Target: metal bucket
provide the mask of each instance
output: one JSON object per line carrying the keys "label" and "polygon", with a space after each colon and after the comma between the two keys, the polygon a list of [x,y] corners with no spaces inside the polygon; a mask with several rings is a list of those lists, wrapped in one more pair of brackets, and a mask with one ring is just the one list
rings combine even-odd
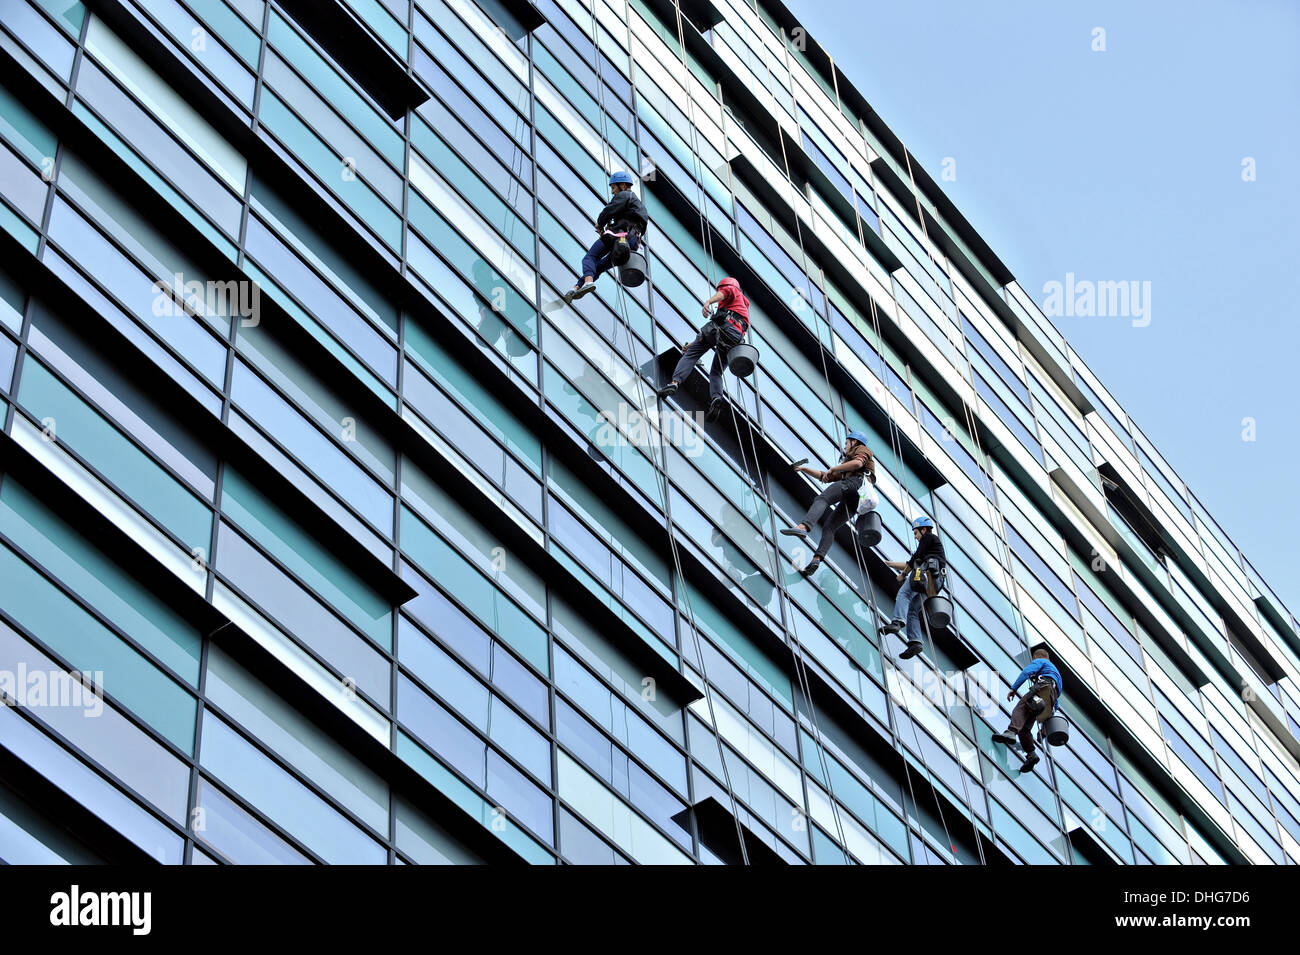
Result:
{"label": "metal bucket", "polygon": [[882,520],[879,512],[873,510],[861,515],[857,518],[856,528],[863,543],[867,546],[875,546],[879,544],[883,536]]}
{"label": "metal bucket", "polygon": [[643,252],[639,250],[630,251],[628,261],[618,268],[618,276],[620,283],[625,287],[632,288],[637,287],[644,283],[646,277],[647,261]]}
{"label": "metal bucket", "polygon": [[925,609],[931,628],[947,629],[951,620],[952,610],[952,605],[949,599],[941,595],[929,597],[925,602]]}
{"label": "metal bucket", "polygon": [[757,348],[747,343],[741,343],[732,347],[728,354],[728,367],[731,373],[738,377],[747,377],[752,374],[757,364],[759,356]]}
{"label": "metal bucket", "polygon": [[1069,737],[1067,719],[1058,713],[1056,713],[1044,722],[1042,733],[1044,738],[1051,746],[1061,746],[1067,744]]}

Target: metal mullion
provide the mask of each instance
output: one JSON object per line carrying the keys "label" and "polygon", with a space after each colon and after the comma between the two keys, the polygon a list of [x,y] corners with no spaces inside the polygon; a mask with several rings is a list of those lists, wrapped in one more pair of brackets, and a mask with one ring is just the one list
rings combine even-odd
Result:
{"label": "metal mullion", "polygon": [[[467,777],[456,767],[432,748],[432,743],[423,735],[413,732],[393,714],[393,726],[434,758],[438,763],[489,805],[502,812],[503,816],[549,853],[555,856],[559,850],[555,847],[546,845],[534,831],[510,815],[500,803]],[[456,710],[444,706],[450,716],[465,727],[490,750],[507,761],[509,765],[529,782],[550,797],[554,805],[559,803],[559,798],[552,787],[543,786],[526,767],[494,741],[480,733],[478,729],[464,720]]]}
{"label": "metal mullion", "polygon": [[[427,238],[419,226],[412,224],[408,227],[421,238],[436,257],[443,261],[448,269],[464,280],[467,285],[477,293],[473,282],[465,278],[459,268],[450,264],[447,258],[432,241]],[[459,226],[433,205],[431,201],[424,200],[448,225],[455,236],[476,252],[482,255],[482,250],[465,236]],[[517,291],[524,300],[529,302],[529,307],[536,312],[538,306],[528,300],[528,296],[517,288],[513,280],[503,275],[502,279],[509,284],[512,289]],[[532,343],[508,318],[506,324],[532,347]],[[538,271],[536,263],[530,263],[529,268],[536,276]]]}
{"label": "metal mullion", "polygon": [[[354,82],[350,72],[338,64],[316,40],[315,36],[291,15],[286,16],[284,11],[276,5],[274,11],[296,36],[315,52],[340,79],[365,101],[368,106],[388,125],[392,126],[394,121],[390,118],[388,112],[377,103],[364,88]],[[263,43],[263,57],[258,70],[259,80],[264,77],[265,51],[268,47],[276,52],[277,56],[296,73],[306,85],[319,93],[315,85],[307,81],[290,59],[285,56],[271,43],[269,26],[272,3],[267,0],[262,33]],[[331,105],[330,109],[338,115],[349,127],[354,125]],[[379,44],[390,57],[392,53],[385,44]],[[358,137],[369,143],[369,138],[358,131]]]}
{"label": "metal mullion", "polygon": [[[169,52],[175,55],[174,47],[180,44],[175,38],[165,30],[151,12],[135,0],[127,0],[137,13],[132,14],[138,22],[145,20],[144,25],[153,28],[154,38],[165,46],[169,46]],[[253,71],[243,59],[229,47],[220,34],[215,31],[195,12],[183,6],[184,11],[192,16],[208,37],[215,40],[229,56],[251,75]],[[187,62],[202,69],[201,79],[211,80],[218,87],[218,91],[241,109],[246,109],[236,98],[233,90],[198,58],[185,59],[177,57],[182,62]]]}
{"label": "metal mullion", "polygon": [[[277,618],[244,592],[235,582],[224,574],[212,568],[211,572],[226,590],[230,591],[262,618],[278,633],[286,637],[291,643],[330,675],[336,678],[341,686],[347,686],[350,692],[363,702],[372,707],[384,718],[392,718],[390,711],[373,700],[369,693],[354,683],[348,684],[349,677],[337,668],[339,667],[327,659],[299,637],[297,632],[287,627]],[[233,626],[240,627],[240,625],[232,622]]]}
{"label": "metal mullion", "polygon": [[[319,478],[312,469],[306,467],[295,455],[284,448],[278,441],[271,437],[254,418],[232,402],[230,408],[240,414],[241,419],[267,441],[274,446],[278,453],[300,470],[326,493],[328,499],[383,542],[391,542],[391,533],[383,533],[376,529],[368,519],[361,517],[349,503],[340,497],[338,491],[334,485]],[[340,527],[350,537],[355,537],[326,510],[326,515]],[[298,489],[319,508],[325,510],[312,496],[308,490]],[[386,488],[381,482],[375,482],[379,487],[391,494],[391,489]],[[369,547],[358,541],[365,550],[369,551]],[[308,422],[314,426],[314,422]]]}
{"label": "metal mullion", "polygon": [[[185,838],[185,828],[167,816],[150,801],[109,769],[85,752],[58,730],[33,716],[24,717],[40,732],[58,745],[79,763],[93,771],[106,784],[128,797],[145,813],[176,833],[181,833],[182,842]],[[114,827],[94,809],[82,803],[84,807],[99,819],[108,828]],[[120,830],[115,830],[127,841],[138,846],[131,837]],[[182,761],[194,766],[194,759],[188,756]],[[125,716],[131,712],[113,704]],[[14,710],[20,712],[31,708],[15,706]],[[31,641],[26,631],[19,629],[20,634]],[[141,851],[148,852],[141,847]]]}
{"label": "metal mullion", "polygon": [[[217,786],[224,797],[230,800],[289,847],[316,865],[328,864],[322,857],[292,836],[280,825],[266,815],[253,803],[236,791],[232,785],[220,780],[216,776],[200,767],[200,778],[210,786]],[[219,856],[223,859],[227,858],[216,845],[205,840],[201,851]]]}
{"label": "metal mullion", "polygon": [[[277,557],[250,532],[232,521],[228,515],[222,515],[220,520],[235,532],[264,559],[291,582],[299,587],[312,598],[351,633],[361,639],[366,645],[374,647],[384,655],[395,659],[395,654],[379,645],[370,637],[362,632],[337,608],[280,561]],[[215,568],[215,553],[213,564]]]}
{"label": "metal mullion", "polygon": [[[160,458],[149,445],[144,444],[133,430],[129,430],[88,395],[76,383],[68,381],[62,369],[42,353],[29,348],[28,353],[50,371],[58,380],[60,384],[88,406],[116,432],[126,438],[155,465],[176,481],[186,490],[210,506],[212,498],[174,470],[169,463]],[[80,464],[88,465],[88,461],[66,443],[56,442],[65,452],[72,451]],[[21,408],[35,421],[34,414],[24,403]],[[97,473],[98,477],[120,494],[120,490]],[[180,455],[188,460],[188,456]],[[198,465],[190,461],[198,469]]]}
{"label": "metal mullion", "polygon": [[[290,146],[276,133],[260,121],[256,131],[259,142],[273,151],[283,152],[276,157],[287,165],[299,180],[316,194],[317,198],[336,214],[347,218],[355,233],[382,256],[390,259],[399,257],[392,247],[368,224],[362,212],[352,207],[342,196],[325,185],[325,181],[301,158],[299,152]],[[375,196],[387,209],[400,217],[400,213],[378,192],[371,190]],[[314,137],[328,148],[315,129],[303,121]],[[370,185],[361,179],[366,188],[370,189]]]}
{"label": "metal mullion", "polygon": [[[62,454],[86,471],[96,480],[116,496],[133,512],[147,524],[151,526],[172,544],[192,554],[193,548],[185,548],[185,542],[181,541],[150,512],[143,510],[137,505],[132,497],[126,494],[77,451],[64,443],[55,443]],[[36,424],[32,424],[34,417],[25,406],[11,404],[11,408],[33,427],[42,430]],[[199,500],[210,512],[213,506],[205,500]],[[133,535],[119,527],[126,536],[135,539]],[[48,466],[42,460],[41,465],[48,470]]]}
{"label": "metal mullion", "polygon": [[[311,428],[328,439],[332,445],[343,451],[347,458],[374,480],[381,487],[393,491],[392,485],[386,485],[384,479],[373,471],[370,465],[344,446],[349,442],[340,443],[332,434],[324,429],[314,415],[298,403],[279,382],[271,377],[269,372],[249,358],[247,353],[235,350],[232,346],[231,352],[242,360],[240,364],[258,378],[263,385],[301,417]],[[395,456],[401,451],[396,436],[383,429],[375,428],[374,431],[387,443],[392,444]],[[292,381],[293,376],[277,365],[270,359],[266,359],[276,370],[281,372]],[[249,418],[248,410],[233,405],[233,399],[230,399],[232,406]],[[229,397],[231,384],[227,381],[225,392]],[[308,369],[309,373],[313,373],[313,369]]]}
{"label": "metal mullion", "polygon": [[[278,752],[270,748],[270,744],[237,721],[224,709],[209,701],[205,708],[216,716],[268,760],[318,798],[328,807],[337,812],[360,831],[381,845],[391,846],[388,838],[372,828],[332,795],[318,782]],[[391,794],[391,784],[377,772],[376,777],[382,778]],[[212,770],[204,770],[211,776]],[[344,749],[351,756],[351,751]]]}
{"label": "metal mullion", "polygon": [[[412,152],[439,178],[447,182],[460,198],[464,198],[464,194],[456,183],[449,178],[446,173],[427,158],[412,141],[409,146]],[[498,226],[492,220],[485,216],[481,216],[484,222],[494,235],[514,251],[521,255],[525,254],[519,247],[516,240],[506,237]],[[496,189],[480,177],[476,177],[489,189],[492,194],[517,216],[517,212],[511,203],[499,194]],[[458,158],[474,173],[474,167],[460,156],[458,151],[453,148],[444,139],[444,142]],[[448,217],[434,206],[433,201],[417,189],[423,199],[444,218]],[[415,187],[407,175],[406,182],[408,187],[406,192]],[[536,222],[532,223],[534,241],[536,238]],[[435,129],[435,133],[440,139],[444,138]],[[534,248],[534,262],[536,253]],[[476,214],[479,209],[475,208]]]}
{"label": "metal mullion", "polygon": [[[156,656],[152,651],[140,644],[124,630],[105,615],[100,609],[89,602],[12,540],[4,533],[0,531],[0,541],[43,577],[70,602],[124,642],[128,647],[141,655],[164,676],[189,692],[197,692],[192,685]],[[8,610],[0,608],[0,615],[13,627],[26,634],[32,633],[17,621]],[[48,650],[47,655],[58,659],[58,654]],[[44,642],[35,637],[44,648]]]}
{"label": "metal mullion", "polygon": [[[418,512],[411,511],[423,523],[477,574],[490,583],[497,592],[542,629],[546,629],[546,623],[538,619],[537,614],[527,608],[509,592],[498,586],[475,562]],[[402,549],[397,552],[404,562],[427,580],[433,582],[432,571],[426,570],[423,564],[416,561],[412,555]],[[450,598],[472,619],[479,623],[479,616],[466,608],[458,598]],[[495,628],[485,624],[480,624],[485,631],[491,634],[497,633]],[[435,584],[440,593],[448,597],[452,597],[439,584]]]}
{"label": "metal mullion", "polygon": [[[190,364],[188,360],[175,350],[175,346],[165,340],[158,337],[156,332],[136,320],[134,312],[120,303],[114,295],[104,290],[97,280],[85,274],[76,263],[76,258],[65,252],[58,243],[51,242],[47,247],[51,247],[90,285],[121,312],[122,316],[132,323],[200,383],[216,392],[206,376]],[[117,247],[115,239],[100,232],[101,236],[113,244],[116,250],[134,264],[125,251]],[[220,337],[208,326],[200,323],[200,327],[204,328],[220,342]],[[84,304],[85,300],[80,294],[64,283],[64,287],[69,289]],[[187,316],[194,317],[183,305],[175,305],[177,309],[183,310]],[[142,274],[149,275],[141,269]],[[95,311],[92,307],[87,311]]]}
{"label": "metal mullion", "polygon": [[[116,76],[106,65],[92,60],[94,66],[113,83],[118,92],[123,95],[153,123],[169,141],[183,151],[184,155],[211,177],[218,187],[232,196],[237,195],[224,178],[214,173],[208,164],[193,153],[188,145],[174,135],[152,111],[137,100],[132,92],[121,85]],[[186,189],[179,186],[160,170],[144,155],[136,151],[130,141],[124,139],[135,158],[148,167],[150,171],[179,195],[189,201],[190,209],[202,216],[215,231],[230,238],[224,228],[210,219]],[[74,94],[65,108],[74,121],[84,126],[84,121],[73,112],[72,106],[79,104],[109,129],[116,133],[119,128],[106,119],[82,95]],[[87,126],[92,136],[101,143],[107,145]],[[184,217],[189,218],[189,212],[178,210]]]}
{"label": "metal mullion", "polygon": [[[546,483],[533,470],[531,465],[524,461],[507,445],[503,443],[467,411],[466,416],[495,444],[501,449],[505,456],[528,474],[536,478],[544,491]],[[465,406],[445,389],[442,384],[430,375],[421,365],[419,361],[413,361],[419,374],[428,381],[433,388],[447,400],[463,410]],[[442,429],[433,424],[429,415],[409,402],[404,395],[401,400],[403,407],[408,408],[418,416],[423,423],[454,447],[454,443],[448,440]],[[405,362],[400,362],[399,367],[399,376],[401,376]],[[411,357],[403,351],[403,357],[410,361]],[[487,476],[483,469],[475,466],[477,470]]]}

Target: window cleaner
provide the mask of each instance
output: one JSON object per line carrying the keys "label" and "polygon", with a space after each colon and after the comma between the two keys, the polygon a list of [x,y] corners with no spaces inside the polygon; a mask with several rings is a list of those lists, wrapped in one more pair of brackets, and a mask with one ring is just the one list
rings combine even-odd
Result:
{"label": "window cleaner", "polygon": [[1026,756],[1019,772],[1030,772],[1040,759],[1036,754],[1031,729],[1032,722],[1043,723],[1051,717],[1063,692],[1063,681],[1058,668],[1052,663],[1047,648],[1039,647],[1033,651],[1033,659],[1021,672],[1008,693],[1007,701],[1013,700],[1019,687],[1027,681],[1032,681],[1029,689],[1014,707],[1008,728],[992,737],[994,741],[1014,747],[1017,737]]}
{"label": "window cleaner", "polygon": [[735,277],[724,277],[719,280],[716,293],[703,304],[702,315],[710,320],[702,326],[698,336],[685,348],[668,384],[658,391],[660,399],[668,397],[676,392],[708,350],[715,351],[709,374],[710,402],[706,415],[707,422],[716,421],[726,404],[722,377],[729,351],[743,341],[749,327],[749,302]]}
{"label": "window cleaner", "polygon": [[[858,431],[850,431],[846,437],[844,449],[840,462],[824,472],[798,464],[794,469],[811,475],[829,486],[819,493],[808,509],[802,521],[789,528],[781,529],[782,534],[800,537],[808,542],[812,526],[823,522],[822,534],[814,555],[804,569],[805,573],[812,573],[820,566],[828,553],[836,533],[860,508],[864,478],[875,484],[874,457],[867,444],[867,435]],[[873,507],[878,503],[873,487],[868,486],[867,491]]]}
{"label": "window cleaner", "polygon": [[643,202],[632,190],[635,179],[628,171],[618,171],[611,175],[609,181],[612,197],[597,217],[594,228],[600,235],[587,252],[582,262],[582,276],[573,288],[564,294],[564,302],[570,303],[594,290],[597,278],[612,267],[623,265],[640,246],[642,237],[648,228],[648,213]]}
{"label": "window cleaner", "polygon": [[922,515],[911,522],[917,548],[907,562],[886,561],[886,566],[899,571],[897,579],[902,585],[897,593],[893,617],[890,622],[880,629],[881,634],[899,634],[905,630],[907,647],[900,655],[900,659],[909,659],[922,652],[922,625],[920,617],[927,595],[927,584],[924,578],[928,572],[931,582],[945,571],[946,559],[942,543],[937,537],[933,520]]}

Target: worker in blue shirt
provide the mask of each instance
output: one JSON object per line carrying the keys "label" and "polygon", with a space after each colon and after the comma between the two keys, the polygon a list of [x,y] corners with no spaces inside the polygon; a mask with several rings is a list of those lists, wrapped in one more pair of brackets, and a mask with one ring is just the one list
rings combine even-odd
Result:
{"label": "worker in blue shirt", "polygon": [[1051,716],[1063,691],[1063,681],[1058,668],[1051,662],[1049,652],[1040,646],[1033,653],[1033,659],[1021,672],[1007,695],[1008,701],[1013,700],[1019,687],[1027,681],[1032,681],[1029,689],[1014,707],[1009,726],[1004,732],[992,735],[993,740],[1012,747],[1018,738],[1026,756],[1020,772],[1030,772],[1038,761],[1031,732],[1032,722],[1042,723]]}

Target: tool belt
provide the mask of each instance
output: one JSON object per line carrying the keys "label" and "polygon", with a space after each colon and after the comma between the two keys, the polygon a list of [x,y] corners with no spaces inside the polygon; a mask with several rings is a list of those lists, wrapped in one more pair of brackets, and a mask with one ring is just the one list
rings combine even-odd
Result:
{"label": "tool belt", "polygon": [[745,317],[729,309],[716,309],[710,318],[711,322],[718,326],[729,325],[743,335],[747,331],[748,321]]}
{"label": "tool belt", "polygon": [[919,589],[923,587],[928,596],[934,596],[946,586],[946,576],[945,569],[941,561],[936,557],[931,557],[912,570],[911,579],[914,589]]}
{"label": "tool belt", "polygon": [[1056,687],[1055,682],[1050,678],[1041,676],[1036,678],[1032,687],[1023,698],[1035,720],[1040,723],[1049,718],[1055,707]]}

